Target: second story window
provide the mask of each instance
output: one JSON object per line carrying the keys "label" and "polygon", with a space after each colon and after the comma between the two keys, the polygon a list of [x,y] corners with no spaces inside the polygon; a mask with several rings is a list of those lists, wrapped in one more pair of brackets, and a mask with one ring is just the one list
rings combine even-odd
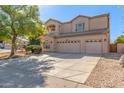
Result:
{"label": "second story window", "polygon": [[76,32],[83,32],[84,30],[85,24],[83,23],[79,23],[77,24],[76,25]]}
{"label": "second story window", "polygon": [[49,25],[47,28],[49,32],[54,32],[56,30],[56,26],[54,25]]}

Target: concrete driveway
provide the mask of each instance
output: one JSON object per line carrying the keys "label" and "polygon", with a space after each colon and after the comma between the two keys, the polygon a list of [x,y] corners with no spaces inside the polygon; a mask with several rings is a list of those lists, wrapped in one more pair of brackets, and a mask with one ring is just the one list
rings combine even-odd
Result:
{"label": "concrete driveway", "polygon": [[68,54],[54,53],[47,53],[49,54],[33,55],[29,57],[21,58],[10,59],[6,60],[1,60],[0,63],[0,87],[88,87],[82,84],[87,80],[87,79],[90,74],[100,59],[100,56],[94,55],[73,54]]}

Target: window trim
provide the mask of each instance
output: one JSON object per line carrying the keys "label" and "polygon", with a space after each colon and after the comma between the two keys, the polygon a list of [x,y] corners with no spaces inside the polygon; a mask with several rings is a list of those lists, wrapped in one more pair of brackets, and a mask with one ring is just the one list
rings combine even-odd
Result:
{"label": "window trim", "polygon": [[[85,28],[85,23],[77,23],[76,25],[75,23],[76,32],[83,32]],[[79,28],[79,25],[81,25],[83,26]]]}

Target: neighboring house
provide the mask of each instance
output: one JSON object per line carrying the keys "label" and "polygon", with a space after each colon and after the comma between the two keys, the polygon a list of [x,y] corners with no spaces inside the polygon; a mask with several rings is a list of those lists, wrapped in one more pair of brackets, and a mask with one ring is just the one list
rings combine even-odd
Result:
{"label": "neighboring house", "polygon": [[28,38],[24,37],[17,37],[16,43],[17,42],[18,49],[22,49],[23,48],[27,45],[29,44],[29,42]]}
{"label": "neighboring house", "polygon": [[10,49],[11,45],[10,42],[2,40],[0,42],[0,49]]}
{"label": "neighboring house", "polygon": [[[18,48],[18,49],[22,49],[23,47],[29,43],[28,39],[24,37],[17,37],[16,43]],[[1,48],[6,49],[11,49],[11,44],[12,46],[11,41],[2,41],[1,39],[0,44],[0,50]]]}
{"label": "neighboring house", "polygon": [[0,41],[0,49],[3,49],[4,47],[4,42],[2,41]]}
{"label": "neighboring house", "polygon": [[71,20],[72,21],[67,22],[63,22],[63,23],[59,21],[53,19],[49,19],[45,24],[45,27],[48,32],[48,34],[42,38],[43,42],[43,51],[52,52],[56,52],[73,53],[105,53],[109,52],[110,36],[110,31],[109,14],[104,14],[95,16],[92,17],[80,15]]}

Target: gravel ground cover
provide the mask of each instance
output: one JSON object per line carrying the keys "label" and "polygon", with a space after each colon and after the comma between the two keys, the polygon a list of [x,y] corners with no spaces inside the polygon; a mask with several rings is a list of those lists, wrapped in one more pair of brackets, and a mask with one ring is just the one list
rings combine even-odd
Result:
{"label": "gravel ground cover", "polygon": [[116,54],[112,55],[114,54],[110,54],[110,55],[103,56],[95,68],[92,72],[91,74],[85,83],[85,85],[92,87],[99,88],[123,88],[124,86],[124,67],[123,69],[119,62],[120,55]]}

